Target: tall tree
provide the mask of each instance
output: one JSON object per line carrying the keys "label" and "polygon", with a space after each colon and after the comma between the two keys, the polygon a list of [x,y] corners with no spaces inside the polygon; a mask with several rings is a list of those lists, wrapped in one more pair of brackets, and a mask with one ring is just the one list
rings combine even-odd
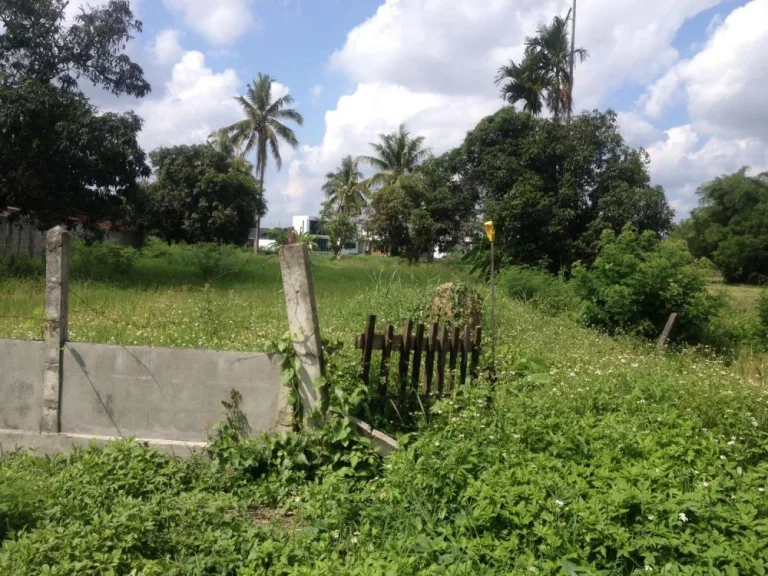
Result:
{"label": "tall tree", "polygon": [[359,169],[357,160],[348,155],[342,161],[341,165],[333,172],[326,173],[326,181],[323,187],[328,204],[347,217],[357,215],[365,205],[367,201],[367,185],[363,178],[363,174]]}
{"label": "tall tree", "polygon": [[616,114],[595,112],[576,115],[570,124],[537,118],[507,107],[482,120],[466,137],[454,170],[456,185],[474,189],[481,202],[484,216],[495,223],[497,255],[505,262],[547,266],[552,272],[570,266],[577,260],[591,261],[596,256],[601,232],[607,228],[619,233],[628,222],[635,225],[639,231],[650,230],[660,237],[671,229],[673,214],[662,189],[651,185],[648,154],[626,146],[619,129]]}
{"label": "tall tree", "polygon": [[130,200],[138,190],[137,180],[150,174],[145,155],[136,141],[142,122],[134,113],[100,115],[80,89],[78,83],[82,78],[116,95],[126,94],[143,98],[150,90],[141,68],[124,53],[125,45],[143,26],[133,17],[128,0],[112,0],[100,7],[83,9],[69,26],[64,23],[65,0],[1,0],[0,5],[0,174],[0,211],[9,206],[20,208],[16,215],[29,218],[40,228],[77,221],[94,230],[99,220],[116,216],[126,200]]}
{"label": "tall tree", "polygon": [[573,48],[569,40],[568,23],[571,17],[570,13],[565,19],[557,15],[550,24],[542,24],[538,27],[536,35],[526,38],[524,58],[519,65],[512,61],[507,65],[500,68],[495,82],[502,85],[501,90],[502,98],[511,104],[523,101],[524,110],[537,115],[542,112],[542,99],[555,118],[570,114],[573,106],[572,91],[572,75],[571,58],[577,58],[582,62],[589,56],[584,48]]}
{"label": "tall tree", "polygon": [[431,154],[431,150],[423,146],[425,138],[422,136],[412,137],[405,125],[401,124],[397,130],[391,133],[379,135],[379,142],[370,144],[375,152],[375,156],[361,156],[360,160],[367,163],[377,170],[376,174],[370,178],[370,185],[378,187],[395,184],[405,175],[411,174],[421,162]]}
{"label": "tall tree", "polygon": [[[280,139],[295,149],[298,145],[298,141],[292,129],[282,122],[288,120],[296,122],[300,127],[303,123],[303,117],[297,110],[287,107],[293,103],[292,95],[286,94],[273,100],[272,87],[274,80],[271,76],[260,73],[249,85],[245,96],[236,96],[237,102],[241,105],[245,118],[229,127],[235,138],[244,143],[243,153],[246,154],[255,148],[256,152],[256,174],[263,194],[264,188],[264,177],[270,153],[278,170],[282,168],[282,158],[280,152]],[[256,238],[254,244],[254,251],[259,252],[260,221],[263,214],[259,213],[256,216]]]}
{"label": "tall tree", "polygon": [[156,179],[144,186],[137,218],[146,229],[169,242],[208,242],[244,244],[255,213],[260,211],[261,196],[258,189],[259,185],[253,176],[232,169],[229,157],[206,145],[159,148],[150,154],[155,170]]}
{"label": "tall tree", "polygon": [[694,209],[689,220],[684,221],[675,233],[686,240],[693,255],[697,257],[707,257],[715,263],[728,281],[768,283],[768,172],[749,177],[746,167],[733,174],[722,176],[701,186],[697,191],[701,205]]}

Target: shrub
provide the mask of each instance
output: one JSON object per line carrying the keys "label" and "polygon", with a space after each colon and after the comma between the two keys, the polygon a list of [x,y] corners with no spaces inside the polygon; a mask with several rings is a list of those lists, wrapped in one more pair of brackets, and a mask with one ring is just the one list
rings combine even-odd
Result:
{"label": "shrub", "polygon": [[573,278],[574,287],[584,302],[582,309],[583,320],[590,325],[604,328],[611,332],[633,333],[650,338],[658,336],[669,315],[674,312],[678,314],[677,324],[672,335],[675,339],[690,342],[700,342],[706,339],[710,320],[722,306],[722,299],[707,292],[705,272],[699,268],[683,243],[675,241],[660,241],[652,232],[639,233],[627,226],[617,238],[610,230],[602,234],[599,255],[591,267],[575,266]]}
{"label": "shrub", "polygon": [[499,277],[498,284],[499,288],[512,298],[530,303],[550,313],[557,313],[575,310],[580,304],[578,297],[574,292],[573,287],[560,276],[555,276],[539,269],[520,266],[513,266],[502,271]]}
{"label": "shrub", "polygon": [[481,325],[483,312],[483,299],[479,292],[471,286],[463,282],[449,282],[435,288],[428,296],[417,315],[421,321],[444,321],[452,326],[461,327],[465,325],[474,326]]}
{"label": "shrub", "polygon": [[134,270],[138,252],[134,248],[111,243],[99,243],[88,245],[78,239],[71,242],[71,272],[74,277],[95,280],[104,280],[127,279]]}

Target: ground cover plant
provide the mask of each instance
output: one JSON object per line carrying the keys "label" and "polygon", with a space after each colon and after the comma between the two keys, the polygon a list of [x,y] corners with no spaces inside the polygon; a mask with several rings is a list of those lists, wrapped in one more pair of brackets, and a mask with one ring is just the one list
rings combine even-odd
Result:
{"label": "ground cover plant", "polygon": [[[23,453],[5,454],[0,464],[1,574],[436,574],[764,574],[768,563],[768,433],[767,389],[749,383],[720,360],[691,349],[657,352],[652,345],[628,336],[611,337],[583,327],[566,315],[554,315],[499,292],[495,383],[486,378],[423,411],[413,432],[399,435],[402,450],[383,461],[355,436],[339,411],[354,402],[334,368],[330,379],[340,394],[332,394],[336,415],[324,430],[282,435],[269,440],[248,437],[231,400],[229,418],[212,431],[213,443],[205,457],[176,461],[126,440],[102,449],[90,448],[47,459]],[[366,281],[366,310],[389,315],[377,291],[396,290],[388,280]],[[348,268],[388,266],[349,259]],[[416,273],[430,279],[438,268],[422,265]],[[406,287],[395,296],[420,299]],[[332,285],[317,288],[329,302]],[[325,261],[317,265],[317,278],[323,278]]]}

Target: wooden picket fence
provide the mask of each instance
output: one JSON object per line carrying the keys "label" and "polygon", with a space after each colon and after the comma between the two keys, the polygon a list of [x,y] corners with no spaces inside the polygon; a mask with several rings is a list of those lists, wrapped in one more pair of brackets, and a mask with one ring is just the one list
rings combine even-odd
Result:
{"label": "wooden picket fence", "polygon": [[[471,379],[476,377],[481,347],[482,329],[479,325],[472,330],[468,325],[463,328],[443,326],[441,331],[438,322],[427,325],[420,323],[415,326],[412,320],[404,321],[402,334],[394,334],[394,325],[389,325],[383,334],[375,333],[376,315],[368,315],[364,332],[356,337],[355,348],[362,350],[362,360],[361,379],[368,384],[370,380],[374,350],[381,350],[378,388],[375,394],[380,398],[392,398],[389,389],[390,374],[397,366],[396,391],[394,395],[401,406],[409,392],[415,392],[426,399],[433,395],[439,397],[453,389],[456,384],[466,382],[468,373]],[[395,365],[392,358],[394,353],[400,354]],[[422,372],[422,356],[424,361]]]}

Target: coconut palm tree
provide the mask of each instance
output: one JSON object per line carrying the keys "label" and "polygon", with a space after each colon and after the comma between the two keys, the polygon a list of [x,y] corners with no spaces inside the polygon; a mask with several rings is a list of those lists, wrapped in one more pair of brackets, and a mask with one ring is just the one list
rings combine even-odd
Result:
{"label": "coconut palm tree", "polygon": [[518,65],[511,61],[509,65],[501,67],[496,79],[497,84],[503,84],[501,90],[503,98],[511,104],[522,101],[525,110],[537,115],[542,111],[542,99],[555,118],[570,114],[573,104],[571,89],[572,79],[570,64],[573,49],[573,56],[583,62],[589,55],[584,48],[572,49],[569,40],[568,23],[571,17],[570,12],[566,19],[556,15],[551,24],[541,24],[538,28],[535,36],[526,38],[524,60]]}
{"label": "coconut palm tree", "polygon": [[[282,122],[288,120],[296,122],[300,127],[303,123],[303,117],[299,112],[288,106],[294,102],[290,93],[273,100],[272,87],[274,80],[271,76],[259,73],[258,77],[249,84],[245,96],[236,96],[236,101],[241,105],[245,118],[227,128],[236,140],[243,143],[243,156],[255,148],[256,152],[255,170],[263,194],[264,188],[264,177],[270,153],[278,170],[283,166],[280,151],[280,139],[295,149],[298,145],[298,141],[292,129]],[[258,243],[261,215],[256,215],[256,240],[254,244],[255,252],[259,251]]]}
{"label": "coconut palm tree", "polygon": [[421,136],[412,138],[405,125],[401,124],[397,130],[391,133],[379,135],[379,142],[370,144],[375,152],[375,156],[362,156],[358,159],[375,168],[378,172],[369,179],[369,185],[379,187],[396,183],[404,175],[412,173],[421,161],[431,154],[431,149],[423,146],[425,138]]}
{"label": "coconut palm tree", "polygon": [[363,178],[363,174],[358,167],[358,160],[347,155],[342,161],[341,165],[333,172],[326,173],[326,181],[323,187],[328,202],[339,212],[347,217],[357,214],[367,202],[367,186]]}
{"label": "coconut palm tree", "polygon": [[242,142],[238,142],[227,128],[221,128],[208,136],[207,143],[217,151],[227,156],[230,160],[230,167],[236,171],[247,174],[252,174],[253,168],[253,164],[244,157],[242,149]]}

